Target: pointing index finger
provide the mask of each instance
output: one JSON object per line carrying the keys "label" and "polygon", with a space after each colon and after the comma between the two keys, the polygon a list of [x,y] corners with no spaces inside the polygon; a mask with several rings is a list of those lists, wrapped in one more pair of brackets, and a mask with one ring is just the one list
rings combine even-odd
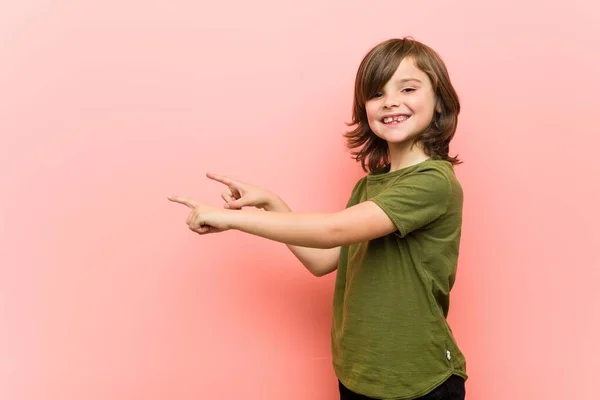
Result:
{"label": "pointing index finger", "polygon": [[232,180],[224,176],[210,173],[205,174],[208,178],[224,184],[228,186],[232,185],[235,182]]}
{"label": "pointing index finger", "polygon": [[190,208],[194,208],[197,205],[195,201],[185,198],[177,196],[169,196],[168,199],[173,202],[185,205]]}

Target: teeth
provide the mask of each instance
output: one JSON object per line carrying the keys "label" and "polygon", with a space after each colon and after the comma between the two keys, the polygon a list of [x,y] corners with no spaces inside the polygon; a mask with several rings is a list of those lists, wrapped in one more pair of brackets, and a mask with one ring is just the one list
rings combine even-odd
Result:
{"label": "teeth", "polygon": [[399,122],[408,119],[408,116],[404,115],[400,115],[402,116],[389,117],[385,117],[382,121],[386,124],[393,122],[391,121],[397,121]]}

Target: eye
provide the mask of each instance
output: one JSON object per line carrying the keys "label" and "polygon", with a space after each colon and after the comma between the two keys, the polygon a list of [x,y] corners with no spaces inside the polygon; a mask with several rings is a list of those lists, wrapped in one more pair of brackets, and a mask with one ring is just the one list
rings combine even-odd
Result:
{"label": "eye", "polygon": [[377,92],[370,97],[372,98],[379,98],[383,96],[383,93],[381,92]]}
{"label": "eye", "polygon": [[405,88],[401,91],[404,93],[410,93],[415,91],[417,89],[411,88]]}

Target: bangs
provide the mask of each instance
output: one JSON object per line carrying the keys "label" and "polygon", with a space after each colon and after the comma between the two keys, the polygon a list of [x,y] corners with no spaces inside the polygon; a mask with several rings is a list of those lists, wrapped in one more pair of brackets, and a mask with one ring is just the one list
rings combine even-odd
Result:
{"label": "bangs", "polygon": [[360,84],[361,103],[365,103],[384,87],[386,83],[390,80],[396,71],[402,60],[402,58],[397,56],[393,58],[391,54],[388,60],[374,60],[366,66]]}

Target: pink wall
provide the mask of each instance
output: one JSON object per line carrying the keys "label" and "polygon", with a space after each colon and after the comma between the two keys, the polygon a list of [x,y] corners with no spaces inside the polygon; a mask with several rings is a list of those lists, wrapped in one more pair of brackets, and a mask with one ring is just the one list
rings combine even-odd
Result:
{"label": "pink wall", "polygon": [[353,80],[360,59],[371,46],[385,38],[412,35],[436,48],[446,60],[464,108],[454,148],[466,162],[457,169],[466,193],[464,236],[459,273],[450,318],[469,363],[468,400],[591,398],[600,368],[599,280],[600,274],[598,127],[598,5],[591,0],[549,1],[372,2],[307,0],[292,7],[280,1],[172,2],[1,0],[0,9],[0,295],[0,398],[9,400],[250,399],[336,399],[336,387],[328,348],[333,275],[320,279],[310,276],[282,245],[234,232],[204,237],[191,234],[184,225],[186,213],[166,200],[168,194],[182,194],[220,205],[220,187],[203,176],[209,170],[265,185],[280,193],[298,211],[327,211],[341,208],[361,170],[349,159],[341,135],[349,118]]}

